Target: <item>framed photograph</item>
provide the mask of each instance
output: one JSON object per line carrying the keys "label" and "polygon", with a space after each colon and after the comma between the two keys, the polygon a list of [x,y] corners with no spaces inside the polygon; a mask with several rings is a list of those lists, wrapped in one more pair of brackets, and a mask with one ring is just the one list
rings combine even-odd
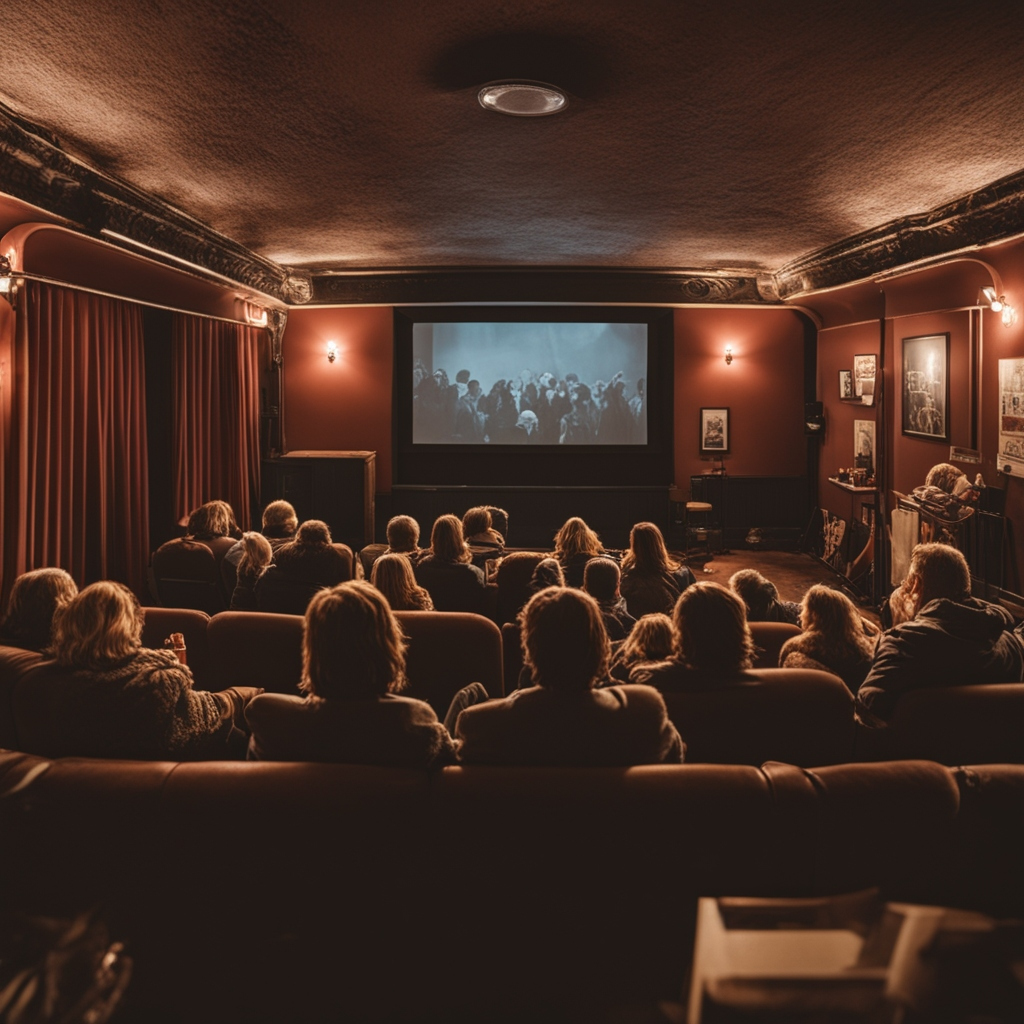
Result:
{"label": "framed photograph", "polygon": [[849,400],[855,398],[853,371],[848,369],[839,371],[839,397],[844,400]]}
{"label": "framed photograph", "polygon": [[948,363],[950,334],[941,334],[906,338],[902,339],[902,434],[949,442],[948,420],[949,394]]}
{"label": "framed photograph", "polygon": [[869,476],[873,475],[875,470],[875,422],[871,420],[854,420],[854,464],[856,468],[867,470]]}
{"label": "framed photograph", "polygon": [[714,408],[702,407],[700,411],[700,453],[715,456],[728,454],[730,450],[729,421],[729,407],[718,407]]}
{"label": "framed photograph", "polygon": [[861,398],[866,395],[874,396],[877,365],[877,357],[873,354],[860,354],[854,356],[853,374],[854,378],[854,397]]}

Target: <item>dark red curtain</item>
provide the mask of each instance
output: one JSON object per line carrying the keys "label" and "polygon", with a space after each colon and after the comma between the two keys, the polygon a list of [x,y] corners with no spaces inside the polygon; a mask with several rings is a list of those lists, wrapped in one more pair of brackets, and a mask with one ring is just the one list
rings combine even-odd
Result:
{"label": "dark red curtain", "polygon": [[229,502],[244,529],[253,522],[259,491],[259,429],[260,421],[258,345],[261,328],[175,314],[173,331],[174,489],[177,516],[182,517],[205,501],[220,499]]}
{"label": "dark red curtain", "polygon": [[26,282],[19,295],[11,373],[3,375],[12,388],[3,447],[4,463],[3,588],[6,593],[17,575],[34,567],[55,566],[66,568],[81,586],[98,579],[117,579],[143,594],[149,553],[147,450],[142,310],[137,305],[35,282]]}

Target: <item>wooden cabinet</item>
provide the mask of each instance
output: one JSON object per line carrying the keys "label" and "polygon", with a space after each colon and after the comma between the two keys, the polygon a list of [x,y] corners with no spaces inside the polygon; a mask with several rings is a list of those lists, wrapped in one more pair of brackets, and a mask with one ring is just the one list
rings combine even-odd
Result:
{"label": "wooden cabinet", "polygon": [[262,460],[261,499],[264,507],[273,500],[283,499],[292,503],[300,520],[319,519],[327,523],[334,540],[347,544],[355,551],[374,541],[375,452],[361,451],[291,451],[280,457]]}

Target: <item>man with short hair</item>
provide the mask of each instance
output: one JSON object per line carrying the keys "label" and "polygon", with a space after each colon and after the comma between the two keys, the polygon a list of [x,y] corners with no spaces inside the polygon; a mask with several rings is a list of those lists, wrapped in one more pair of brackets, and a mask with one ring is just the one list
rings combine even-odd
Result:
{"label": "man with short hair", "polygon": [[424,552],[418,545],[420,534],[419,524],[413,517],[406,515],[398,515],[390,519],[386,528],[387,545],[379,544],[368,545],[359,551],[358,558],[366,579],[370,578],[373,565],[377,558],[384,554],[404,554],[415,564]]}
{"label": "man with short hair", "polygon": [[[263,512],[261,532],[270,542],[272,549],[276,552],[278,548],[293,540],[299,524],[296,511],[291,503],[285,500],[275,500],[267,505]],[[223,561],[231,566],[230,570],[223,570],[229,583],[233,578],[243,552],[242,542],[238,541],[225,553]]]}
{"label": "man with short hair", "polygon": [[1024,677],[1024,641],[1013,629],[1013,616],[1003,607],[972,597],[969,568],[962,553],[946,544],[930,543],[914,547],[907,577],[891,599],[896,625],[880,637],[869,672],[857,694],[858,709],[866,720],[889,721],[900,696],[913,689],[993,683],[1021,682]]}
{"label": "man with short hair", "polygon": [[592,596],[598,603],[609,639],[613,642],[624,640],[632,630],[637,620],[629,613],[620,592],[621,573],[618,564],[613,560],[604,556],[591,559],[587,562],[584,569],[583,590]]}

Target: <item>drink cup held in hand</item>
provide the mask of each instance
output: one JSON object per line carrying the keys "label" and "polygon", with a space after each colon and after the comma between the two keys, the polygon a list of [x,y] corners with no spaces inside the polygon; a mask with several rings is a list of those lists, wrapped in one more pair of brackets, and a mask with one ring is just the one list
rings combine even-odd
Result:
{"label": "drink cup held in hand", "polygon": [[187,664],[187,657],[185,641],[182,633],[178,632],[173,632],[164,642],[164,646],[173,650],[179,660],[183,664]]}

